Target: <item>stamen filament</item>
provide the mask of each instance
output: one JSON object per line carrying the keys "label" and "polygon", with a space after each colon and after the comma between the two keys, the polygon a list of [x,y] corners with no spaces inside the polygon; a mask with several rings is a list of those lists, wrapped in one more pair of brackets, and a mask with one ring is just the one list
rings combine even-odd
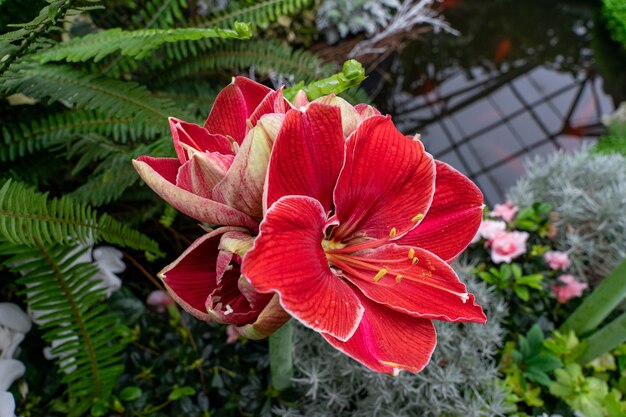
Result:
{"label": "stamen filament", "polygon": [[331,254],[350,253],[365,249],[373,248],[381,246],[390,240],[387,238],[382,238],[384,239],[379,239],[366,241],[358,244],[352,245],[348,245],[342,248],[332,249],[328,249],[325,253]]}

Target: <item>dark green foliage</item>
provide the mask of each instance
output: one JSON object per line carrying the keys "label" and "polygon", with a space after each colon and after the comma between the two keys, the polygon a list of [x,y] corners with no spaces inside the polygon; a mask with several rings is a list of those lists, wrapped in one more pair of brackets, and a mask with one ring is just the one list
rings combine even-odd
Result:
{"label": "dark green foliage", "polygon": [[146,29],[130,31],[123,31],[117,28],[91,34],[64,42],[35,55],[33,58],[42,62],[66,60],[70,62],[83,62],[93,58],[97,63],[105,57],[118,51],[124,56],[140,59],[145,57],[148,53],[165,43],[177,42],[187,40],[196,40],[208,38],[231,39],[248,39],[251,35],[250,26],[244,23],[236,22],[233,29],[211,28],[207,29],[195,28],[170,29]]}
{"label": "dark green foliage", "polygon": [[40,193],[30,187],[7,180],[0,189],[0,235],[4,240],[17,245],[36,246],[54,244],[61,244],[70,245],[78,242],[82,243],[104,241],[118,245],[149,252],[155,255],[161,254],[157,243],[138,232],[118,222],[106,214],[99,216],[92,208],[85,204],[77,203],[67,197],[55,198],[49,198],[47,193]]}
{"label": "dark green foliage", "polygon": [[9,257],[5,262],[13,272],[22,276],[15,281],[22,287],[30,308],[38,312],[40,327],[43,332],[43,338],[49,343],[56,342],[53,353],[62,355],[57,359],[62,382],[68,386],[70,410],[68,416],[80,416],[88,410],[96,398],[109,396],[124,370],[121,353],[127,344],[122,336],[127,331],[101,301],[106,293],[91,279],[99,270],[92,263],[79,260],[87,249],[77,246],[46,245],[34,238],[34,247],[22,246],[6,243],[0,245],[0,255]]}
{"label": "dark green foliage", "polygon": [[543,348],[543,342],[544,338],[542,330],[538,325],[534,325],[525,337],[520,335],[518,341],[519,350],[513,350],[511,354],[515,362],[523,371],[523,373],[527,379],[545,386],[549,385],[551,381],[548,375],[548,373],[562,366],[562,362],[554,355]]}
{"label": "dark green foliage", "polygon": [[600,138],[592,150],[593,153],[605,154],[616,153],[626,156],[626,122],[622,121],[614,121],[610,126],[607,134]]}
{"label": "dark green foliage", "polygon": [[228,27],[238,21],[249,22],[256,27],[259,26],[265,26],[274,21],[281,15],[291,15],[311,2],[311,0],[264,0],[260,1],[256,1],[242,7],[238,7],[237,2],[230,2],[234,4],[230,9],[226,11],[205,19],[199,19],[191,26],[208,27]]}
{"label": "dark green foliage", "polygon": [[606,23],[614,40],[622,44],[626,49],[626,3],[622,0],[603,0],[603,13],[606,19]]}

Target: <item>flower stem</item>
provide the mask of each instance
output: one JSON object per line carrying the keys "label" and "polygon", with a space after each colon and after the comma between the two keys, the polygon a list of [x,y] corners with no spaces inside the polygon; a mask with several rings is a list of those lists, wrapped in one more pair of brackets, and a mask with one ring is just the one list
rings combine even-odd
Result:
{"label": "flower stem", "polygon": [[580,336],[590,332],[597,328],[600,324],[620,303],[626,296],[626,259],[620,263],[584,301],[565,322],[561,327],[560,331],[566,333],[572,330]]}
{"label": "flower stem", "polygon": [[293,326],[291,320],[284,325],[269,337],[269,346],[271,377],[271,384],[276,390],[281,391],[291,387],[291,380],[293,373],[292,343]]}

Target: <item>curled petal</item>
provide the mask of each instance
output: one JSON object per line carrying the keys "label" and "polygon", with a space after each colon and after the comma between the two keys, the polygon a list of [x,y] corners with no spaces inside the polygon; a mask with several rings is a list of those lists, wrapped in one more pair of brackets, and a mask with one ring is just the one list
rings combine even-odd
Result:
{"label": "curled petal", "polygon": [[306,92],[303,90],[299,90],[296,94],[292,101],[293,105],[294,108],[298,109],[305,106],[309,104],[309,101]]}
{"label": "curled petal", "polygon": [[359,298],[365,309],[364,315],[356,332],[349,340],[342,342],[331,336],[322,334],[331,345],[374,371],[396,375],[399,370],[405,370],[415,373],[420,372],[429,362],[436,345],[436,333],[433,325],[430,320],[412,317],[389,309],[368,299],[357,291]]}
{"label": "curled petal", "polygon": [[267,337],[284,325],[291,317],[280,305],[278,294],[274,294],[270,301],[258,316],[254,323],[249,324],[238,327],[236,329],[241,335],[249,339],[256,340],[262,339]]}
{"label": "curled petal", "polygon": [[262,117],[254,128],[249,131],[227,174],[213,189],[213,195],[214,199],[258,219],[263,218],[262,201],[265,179],[271,151],[280,125],[280,120],[285,116],[277,114],[270,114]]}
{"label": "curled petal", "polygon": [[252,114],[251,114],[249,119],[252,125],[252,126],[256,126],[257,123],[262,116],[273,113],[280,114],[285,114],[288,107],[286,100],[282,97],[282,87],[277,91],[273,91],[266,95],[262,102],[258,105]]}
{"label": "curled petal", "polygon": [[322,247],[326,218],[324,209],[319,202],[311,198],[302,196],[286,196],[272,205],[260,227],[260,234],[256,239],[252,250],[247,253],[243,260],[242,271],[257,291],[265,293],[276,292],[280,295],[280,302],[284,309],[306,325],[320,332],[327,333],[341,340],[348,340],[356,329],[363,313],[363,307],[351,288],[339,278],[331,272]]}
{"label": "curled petal", "polygon": [[435,174],[435,165],[431,156],[425,152],[421,142],[408,139],[397,130],[389,117],[375,116],[364,121],[346,142],[346,158],[334,191],[336,214],[340,224],[333,232],[333,239],[338,241],[361,236],[380,238],[388,237],[391,230],[395,229],[394,236],[400,237],[416,226],[431,205],[434,192]]}
{"label": "curled petal", "polygon": [[133,161],[133,165],[138,173],[150,188],[179,211],[197,220],[207,223],[234,226],[243,226],[255,231],[258,226],[256,221],[247,215],[231,207],[194,194],[181,188],[175,184],[179,166],[178,160],[173,158],[154,158],[147,156],[143,156]]}
{"label": "curled petal", "polygon": [[450,262],[468,246],[481,224],[483,205],[483,198],[482,194],[475,184],[462,174],[443,162],[436,161],[437,171],[435,185],[435,192],[433,201],[423,221],[415,228],[395,243],[401,245],[416,246],[431,252],[447,262]]}
{"label": "curled petal", "polygon": [[268,208],[282,196],[291,195],[301,195],[313,197],[322,203],[325,211],[329,211],[332,203],[332,194],[344,157],[344,140],[341,128],[341,118],[339,108],[316,103],[312,103],[305,111],[295,110],[290,110],[286,116],[273,148],[268,170],[268,179],[264,207]]}
{"label": "curled petal", "polygon": [[211,198],[213,187],[225,176],[228,169],[228,165],[232,162],[232,155],[223,155],[216,153],[211,154],[207,153],[196,153],[186,162],[179,169],[176,179],[176,185],[185,190],[204,198]]}
{"label": "curled petal", "polygon": [[[375,249],[356,252],[337,261],[331,258],[332,263],[342,270],[341,275],[353,283],[369,298],[399,312],[421,318],[456,321],[485,323],[486,319],[481,307],[475,303],[474,296],[468,293],[464,284],[460,282],[453,269],[446,263],[430,252],[417,248],[388,244]],[[384,269],[385,274],[379,274]]]}
{"label": "curled petal", "polygon": [[204,126],[210,133],[219,134],[232,137],[239,144],[241,144],[247,132],[247,126],[246,121],[263,100],[272,90],[258,83],[243,77],[236,77],[231,84],[223,89],[216,98],[213,106]]}
{"label": "curled petal", "polygon": [[178,158],[182,165],[189,159],[191,155],[197,152],[216,152],[225,155],[230,155],[234,154],[232,142],[222,135],[209,133],[206,129],[195,124],[185,122],[175,118],[170,118],[169,123],[172,134],[174,147]]}
{"label": "curled petal", "polygon": [[360,119],[361,122],[371,117],[375,116],[379,116],[382,114],[377,109],[370,105],[362,103],[355,105],[355,108],[359,115]]}

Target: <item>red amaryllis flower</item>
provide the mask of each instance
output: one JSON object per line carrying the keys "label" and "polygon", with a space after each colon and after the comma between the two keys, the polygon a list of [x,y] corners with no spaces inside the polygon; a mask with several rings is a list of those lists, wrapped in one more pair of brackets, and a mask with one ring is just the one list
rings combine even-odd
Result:
{"label": "red amaryllis flower", "polygon": [[401,369],[418,372],[427,364],[436,344],[436,335],[431,319],[485,323],[484,313],[447,263],[462,251],[476,233],[482,214],[482,195],[472,182],[445,164],[433,161],[419,140],[406,137],[396,130],[390,118],[373,115],[362,122],[345,141],[340,108],[312,102],[305,110],[289,110],[275,142],[269,166],[264,205],[268,208],[253,247],[243,259],[242,271],[259,293],[279,293],[282,308],[319,333],[334,346],[375,371],[395,373]]}
{"label": "red amaryllis flower", "polygon": [[211,224],[241,226],[255,230],[262,215],[261,199],[267,166],[272,145],[283,118],[287,103],[282,97],[281,91],[274,91],[262,85],[242,77],[236,77],[233,82],[219,93],[203,127],[172,118],[170,124],[177,158],[157,158],[143,156],[132,162],[144,181],[158,194],[178,210],[198,220]]}
{"label": "red amaryllis flower", "polygon": [[222,227],[199,238],[175,261],[162,270],[159,275],[169,293],[184,309],[198,319],[232,325],[244,336],[253,339],[267,337],[291,318],[279,305],[277,295],[257,293],[241,275],[240,268],[241,256],[251,247],[253,238],[246,233],[246,229],[233,227]]}

